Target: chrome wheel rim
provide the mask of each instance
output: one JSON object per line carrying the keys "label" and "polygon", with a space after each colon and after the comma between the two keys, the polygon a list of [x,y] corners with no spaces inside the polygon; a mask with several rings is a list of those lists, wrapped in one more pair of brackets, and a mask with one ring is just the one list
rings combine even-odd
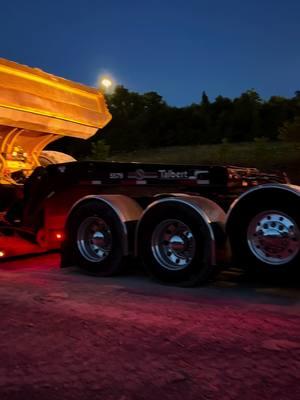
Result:
{"label": "chrome wheel rim", "polygon": [[174,219],[171,219],[160,222],[156,227],[152,235],[151,246],[152,253],[157,262],[163,267],[168,270],[177,271],[182,270],[189,266],[193,259],[196,251],[196,244],[194,236],[189,226],[178,220]]}
{"label": "chrome wheel rim", "polygon": [[300,240],[300,232],[299,228],[295,222],[291,217],[280,211],[264,211],[255,216],[250,223],[247,232],[247,240],[250,249],[257,259],[265,263],[276,266],[287,264],[295,258],[299,252]]}
{"label": "chrome wheel rim", "polygon": [[109,227],[105,221],[101,218],[96,216],[92,216],[87,218],[80,224],[77,235],[77,245],[80,252],[83,257],[87,260],[91,262],[101,262],[107,258],[111,251],[112,245],[112,236],[111,231]]}

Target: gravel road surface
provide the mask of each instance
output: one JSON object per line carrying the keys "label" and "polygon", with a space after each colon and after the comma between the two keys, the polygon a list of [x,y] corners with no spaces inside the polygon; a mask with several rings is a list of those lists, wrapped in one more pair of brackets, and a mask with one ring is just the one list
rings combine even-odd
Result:
{"label": "gravel road surface", "polygon": [[235,270],[223,275],[205,287],[187,289],[161,286],[140,273],[112,278],[97,278],[83,275],[75,269],[59,270],[59,255],[52,254],[23,260],[1,263],[0,268],[0,400],[111,400],[215,399],[272,400],[300,400],[300,291],[291,283],[283,287],[243,282]]}

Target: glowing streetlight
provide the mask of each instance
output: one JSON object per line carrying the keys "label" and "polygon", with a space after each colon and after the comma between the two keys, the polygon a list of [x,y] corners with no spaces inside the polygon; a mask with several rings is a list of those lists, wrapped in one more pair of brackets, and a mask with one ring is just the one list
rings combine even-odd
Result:
{"label": "glowing streetlight", "polygon": [[100,91],[104,94],[112,94],[114,90],[116,85],[116,81],[115,80],[111,75],[107,74],[102,74],[104,75],[99,75],[97,81],[97,86]]}
{"label": "glowing streetlight", "polygon": [[112,85],[112,81],[108,78],[104,78],[101,80],[101,84],[105,89],[109,89]]}

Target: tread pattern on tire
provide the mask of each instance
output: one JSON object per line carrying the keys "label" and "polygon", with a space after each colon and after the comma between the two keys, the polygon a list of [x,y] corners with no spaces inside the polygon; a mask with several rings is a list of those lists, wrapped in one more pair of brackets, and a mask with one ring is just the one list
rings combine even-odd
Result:
{"label": "tread pattern on tire", "polygon": [[43,150],[40,155],[39,160],[42,166],[47,166],[47,165],[63,163],[76,161],[76,159],[70,155],[69,155],[65,153],[56,151],[48,150]]}

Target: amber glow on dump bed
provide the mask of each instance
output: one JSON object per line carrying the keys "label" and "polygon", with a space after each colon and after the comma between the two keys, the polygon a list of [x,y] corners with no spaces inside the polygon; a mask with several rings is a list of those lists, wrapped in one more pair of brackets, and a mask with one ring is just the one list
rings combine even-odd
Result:
{"label": "amber glow on dump bed", "polygon": [[[93,99],[98,90],[87,86],[85,88],[86,90],[75,87],[68,86],[64,84],[59,82],[55,82],[55,77],[53,76],[52,80],[27,72],[21,70],[17,70],[14,68],[4,65],[0,65],[0,72],[2,72],[36,82],[38,82],[54,88],[61,89],[67,92],[80,94],[80,96],[88,97]],[[65,81],[71,84],[71,81]]]}
{"label": "amber glow on dump bed", "polygon": [[[87,139],[94,135],[99,129],[104,127],[111,119],[103,94],[100,90],[50,74],[38,69],[26,66],[0,58],[0,173],[0,184],[16,184],[13,173],[21,170],[26,171],[26,177],[40,164],[39,159],[42,150],[50,143],[64,136],[74,137],[82,139]],[[22,160],[18,153],[14,148],[22,148]],[[2,171],[6,171],[5,176]]]}
{"label": "amber glow on dump bed", "polygon": [[[81,131],[81,129],[78,125],[82,125],[83,129],[90,127],[92,128],[91,134],[82,134],[83,138],[88,138],[100,128],[102,128],[110,121],[111,117],[102,94],[100,90],[49,74],[40,70],[5,60],[0,58],[0,125],[4,125],[43,132],[49,132],[49,129],[54,129],[50,132],[61,135],[72,136],[72,124],[77,126],[73,129]],[[36,119],[35,115],[42,117],[46,119]],[[71,124],[64,124],[65,121]]]}
{"label": "amber glow on dump bed", "polygon": [[56,118],[62,121],[66,121],[81,125],[97,128],[99,127],[99,124],[89,124],[85,121],[84,121],[77,119],[67,118],[67,117],[57,113],[49,112],[44,111],[42,112],[30,107],[23,106],[22,109],[18,106],[9,105],[3,104],[0,103],[0,107],[1,107],[13,110],[19,110],[38,115],[43,116],[49,117]]}

